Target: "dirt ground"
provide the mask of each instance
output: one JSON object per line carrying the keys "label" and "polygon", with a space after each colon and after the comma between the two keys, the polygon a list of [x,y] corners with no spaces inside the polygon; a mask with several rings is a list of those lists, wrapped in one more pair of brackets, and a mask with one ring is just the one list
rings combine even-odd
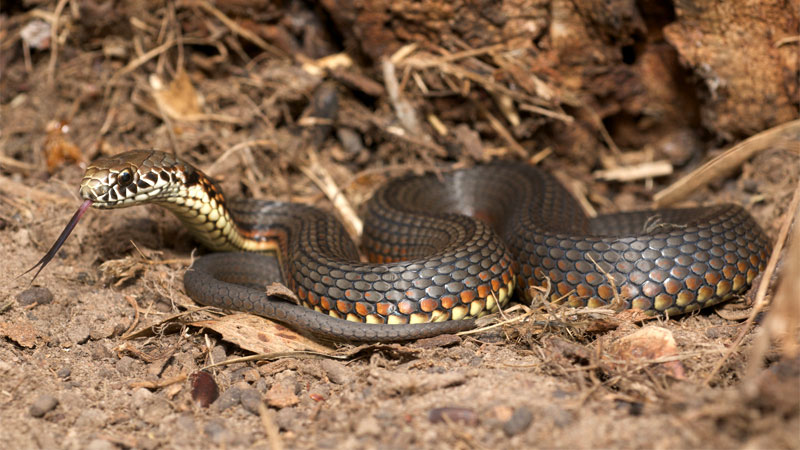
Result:
{"label": "dirt ground", "polygon": [[296,201],[326,208],[352,226],[359,206],[389,177],[503,159],[532,162],[555,174],[590,211],[602,213],[652,207],[654,194],[685,180],[714,156],[748,153],[739,163],[699,183],[679,199],[681,205],[728,202],[745,205],[774,242],[783,242],[782,228],[795,214],[791,201],[800,181],[800,126],[798,122],[798,4],[794,2],[688,2],[617,1],[385,2],[219,1],[148,2],[28,0],[0,10],[0,448],[800,448],[800,245],[776,253],[777,273],[760,281],[770,288],[762,299],[754,289],[730,304],[681,318],[645,320],[630,312],[573,310],[537,302],[485,320],[497,326],[475,333],[394,345],[330,346],[289,337],[263,320],[199,307],[183,291],[182,275],[200,249],[167,211],[151,206],[112,211],[90,210],[52,263],[30,285],[31,274],[19,277],[47,251],[80,203],[77,190],[87,160],[135,148],[157,148],[178,154],[218,179],[228,195]]}

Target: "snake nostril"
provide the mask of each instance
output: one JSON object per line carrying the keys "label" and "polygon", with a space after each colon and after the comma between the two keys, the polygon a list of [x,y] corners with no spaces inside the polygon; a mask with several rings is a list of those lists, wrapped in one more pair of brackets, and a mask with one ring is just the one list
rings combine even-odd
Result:
{"label": "snake nostril", "polygon": [[89,200],[96,200],[108,192],[109,188],[107,185],[101,184],[97,186],[83,185],[80,188],[80,194],[82,198]]}

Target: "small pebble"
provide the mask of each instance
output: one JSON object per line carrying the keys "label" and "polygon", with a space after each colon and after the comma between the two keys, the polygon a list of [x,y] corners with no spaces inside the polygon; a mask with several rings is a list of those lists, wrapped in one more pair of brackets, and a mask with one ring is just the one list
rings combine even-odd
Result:
{"label": "small pebble", "polygon": [[262,401],[262,396],[256,389],[252,388],[245,388],[241,390],[241,403],[243,408],[251,413],[255,415],[259,415],[259,406]]}
{"label": "small pebble", "polygon": [[29,411],[31,416],[36,417],[42,417],[48,412],[56,408],[59,402],[57,398],[49,394],[45,394],[38,397],[33,403],[30,407]]}
{"label": "small pebble", "polygon": [[51,291],[45,287],[31,287],[18,294],[16,298],[18,302],[21,306],[26,306],[34,304],[42,305],[51,303],[54,297]]}
{"label": "small pebble", "polygon": [[478,418],[476,414],[472,409],[456,407],[442,407],[430,410],[428,416],[430,422],[435,423],[444,423],[448,422],[459,423],[473,426],[478,424]]}
{"label": "small pebble", "polygon": [[222,421],[218,419],[213,419],[204,426],[204,433],[215,443],[223,446],[232,442],[235,438],[234,434],[230,432]]}
{"label": "small pebble", "polygon": [[59,378],[65,379],[71,376],[71,369],[67,367],[62,367],[64,368],[59,369],[56,373]]}
{"label": "small pebble", "polygon": [[140,363],[136,360],[129,356],[122,356],[116,363],[116,368],[121,374],[130,375],[134,374],[137,370]]}
{"label": "small pebble", "polygon": [[526,430],[532,422],[533,418],[533,414],[527,407],[523,406],[514,410],[514,411],[510,419],[503,424],[503,432],[509,437],[516,435]]}
{"label": "small pebble", "polygon": [[240,403],[242,389],[237,387],[231,387],[224,391],[219,397],[215,404],[219,412],[224,411]]}
{"label": "small pebble", "polygon": [[91,428],[96,429],[101,428],[106,422],[108,418],[106,413],[99,409],[93,408],[89,408],[84,410],[83,410],[75,421],[73,426],[80,428]]}
{"label": "small pebble", "polygon": [[227,355],[224,347],[220,345],[215,345],[210,353],[211,361],[214,363],[218,363],[223,362],[227,359]]}
{"label": "small pebble", "polygon": [[73,327],[69,329],[67,333],[69,342],[74,345],[82,345],[88,341],[91,333],[90,329],[85,326],[79,325]]}
{"label": "small pebble", "polygon": [[356,437],[377,436],[381,434],[383,430],[378,422],[374,417],[370,416],[366,416],[360,420],[356,423],[355,432]]}
{"label": "small pebble", "polygon": [[274,418],[276,423],[280,429],[293,431],[304,430],[304,420],[302,415],[298,412],[297,408],[290,407],[288,408],[284,408],[278,411]]}
{"label": "small pebble", "polygon": [[289,382],[284,381],[274,384],[265,395],[265,399],[268,405],[278,409],[290,406],[293,406],[299,403],[299,399],[295,393]]}
{"label": "small pebble", "polygon": [[131,404],[136,408],[142,408],[145,406],[155,397],[154,394],[147,389],[142,387],[135,390],[132,395],[132,399]]}
{"label": "small pebble", "polygon": [[348,384],[352,381],[353,377],[352,371],[341,363],[327,359],[321,360],[321,367],[326,373],[331,382],[341,385]]}

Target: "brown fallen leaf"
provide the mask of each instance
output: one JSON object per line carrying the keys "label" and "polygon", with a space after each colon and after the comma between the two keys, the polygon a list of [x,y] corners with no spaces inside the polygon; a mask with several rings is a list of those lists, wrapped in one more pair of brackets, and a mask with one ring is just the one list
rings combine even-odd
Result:
{"label": "brown fallen leaf", "polygon": [[263,354],[268,353],[296,351],[312,351],[324,354],[334,354],[333,349],[312,340],[280,324],[258,316],[247,314],[240,313],[224,316],[218,319],[198,321],[189,323],[188,325],[208,328],[222,335],[223,339],[251,352]]}
{"label": "brown fallen leaf", "polygon": [[79,148],[69,139],[68,134],[70,130],[70,126],[68,122],[55,120],[48,123],[46,127],[46,135],[43,147],[46,159],[47,169],[50,174],[54,173],[57,168],[66,162],[79,163],[83,163],[83,156]]}
{"label": "brown fallen leaf", "polygon": [[191,385],[191,395],[193,400],[201,407],[207,407],[219,397],[219,388],[212,375],[205,371],[199,371],[191,374],[189,378]]}
{"label": "brown fallen leaf", "polygon": [[652,362],[658,363],[657,367],[661,367],[671,376],[677,379],[685,379],[685,370],[680,360],[664,361],[658,361],[678,355],[677,344],[670,330],[655,326],[647,326],[614,342],[609,349],[609,353],[613,359],[628,362],[632,364]]}
{"label": "brown fallen leaf", "polygon": [[176,73],[175,77],[168,87],[164,88],[160,85],[160,80],[151,79],[151,84],[153,88],[152,95],[162,110],[170,117],[177,120],[195,120],[202,113],[201,108],[202,100],[193,86],[189,77],[185,70],[181,69]]}
{"label": "brown fallen leaf", "polygon": [[42,337],[41,335],[32,324],[26,321],[21,321],[19,322],[0,322],[0,337],[5,337],[15,342],[19,345],[26,348],[32,348],[37,345]]}

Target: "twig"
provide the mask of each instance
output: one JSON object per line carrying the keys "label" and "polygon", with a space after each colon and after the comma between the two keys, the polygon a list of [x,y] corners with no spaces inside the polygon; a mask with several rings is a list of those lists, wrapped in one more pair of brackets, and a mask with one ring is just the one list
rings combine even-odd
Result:
{"label": "twig", "polygon": [[111,78],[106,87],[106,95],[113,86],[116,81],[122,76],[129,73],[163,52],[168,50],[171,46],[175,44],[175,39],[168,39],[166,42],[152,49],[130,62],[124,67],[115,73]]}
{"label": "twig", "polygon": [[673,166],[669,161],[665,160],[648,162],[635,165],[618,167],[613,169],[599,170],[594,172],[595,178],[602,179],[608,181],[617,181],[626,182],[663,176],[673,173]]}
{"label": "twig", "polygon": [[50,58],[48,66],[48,82],[51,88],[54,87],[55,77],[55,72],[57,63],[58,51],[58,26],[59,18],[68,0],[59,0],[53,14],[51,26],[51,49]]}
{"label": "twig", "polygon": [[796,148],[800,149],[800,120],[795,120],[774,127],[756,134],[732,147],[717,157],[685,176],[654,196],[654,201],[657,206],[662,207],[675,203],[709,182],[719,178],[723,174],[737,167],[757,153],[761,151],[774,148],[786,142],[793,142]]}
{"label": "twig", "polygon": [[281,50],[269,44],[260,37],[252,32],[238,25],[237,23],[211,4],[204,0],[192,2],[190,3],[197,6],[216,17],[219,20],[233,32],[238,35],[255,44],[263,50],[268,52],[280,58],[287,58],[288,56]]}
{"label": "twig", "polygon": [[314,152],[309,152],[310,167],[300,166],[299,168],[328,198],[332,202],[354,242],[358,242],[363,230],[363,223],[346,197],[333,179],[329,172],[319,162]]}
{"label": "twig", "polygon": [[204,172],[210,176],[214,176],[216,173],[222,161],[235,153],[251,147],[261,147],[274,148],[276,145],[274,141],[267,139],[258,139],[249,141],[241,142],[232,146],[223,152]]}
{"label": "twig", "polygon": [[531,112],[555,119],[560,120],[568,124],[574,123],[574,118],[571,116],[534,105],[523,103],[519,105],[519,109],[526,111]]}
{"label": "twig", "polygon": [[495,131],[509,146],[519,157],[527,157],[527,152],[516,140],[507,128],[493,115],[487,110],[481,108],[484,115],[490,123],[490,125]]}
{"label": "twig", "polygon": [[766,304],[765,298],[769,286],[769,282],[776,268],[782,250],[785,244],[789,230],[798,210],[798,203],[800,203],[800,183],[798,183],[793,195],[790,205],[784,216],[783,222],[776,242],[758,288],[752,312],[742,327],[733,345],[730,346],[722,357],[717,362],[712,370],[704,380],[706,386],[714,378],[726,360],[735,352],[739,349],[744,338],[751,328],[754,322],[756,317]]}

